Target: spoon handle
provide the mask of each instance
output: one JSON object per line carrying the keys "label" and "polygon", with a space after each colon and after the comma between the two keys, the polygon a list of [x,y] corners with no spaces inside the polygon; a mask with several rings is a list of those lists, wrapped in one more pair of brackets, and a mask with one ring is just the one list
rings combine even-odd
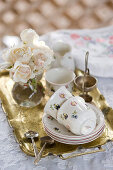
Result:
{"label": "spoon handle", "polygon": [[41,149],[34,162],[35,165],[37,165],[41,158],[42,154],[43,150],[44,151],[46,144],[46,142],[45,142]]}
{"label": "spoon handle", "polygon": [[32,142],[35,155],[36,158],[38,154],[39,153],[35,143],[34,138],[31,138]]}

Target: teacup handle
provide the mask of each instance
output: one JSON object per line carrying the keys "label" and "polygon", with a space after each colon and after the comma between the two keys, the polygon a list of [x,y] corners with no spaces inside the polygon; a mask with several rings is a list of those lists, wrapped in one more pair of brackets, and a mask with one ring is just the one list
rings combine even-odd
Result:
{"label": "teacup handle", "polygon": [[100,152],[104,152],[106,150],[104,149],[100,146],[98,146],[98,150],[88,151],[90,152],[77,153],[73,154],[69,156],[65,157],[63,155],[59,155],[59,157],[63,160],[65,160],[71,158],[80,156],[94,153]]}

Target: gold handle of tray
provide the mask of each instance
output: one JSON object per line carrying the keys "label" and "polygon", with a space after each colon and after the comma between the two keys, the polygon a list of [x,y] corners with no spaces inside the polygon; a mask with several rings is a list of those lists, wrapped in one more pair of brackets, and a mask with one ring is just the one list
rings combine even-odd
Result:
{"label": "gold handle of tray", "polygon": [[94,153],[100,152],[104,152],[106,150],[104,149],[100,146],[99,145],[98,150],[89,151],[89,152],[80,153],[76,153],[66,157],[62,156],[64,155],[59,155],[59,157],[63,160],[65,160],[71,158],[80,156]]}

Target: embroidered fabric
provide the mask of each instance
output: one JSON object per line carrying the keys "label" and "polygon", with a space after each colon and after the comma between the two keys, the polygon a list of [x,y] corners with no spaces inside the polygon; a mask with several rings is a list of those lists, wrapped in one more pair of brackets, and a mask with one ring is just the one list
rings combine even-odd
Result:
{"label": "embroidered fabric", "polygon": [[[70,64],[71,65],[73,65],[73,59],[74,57],[75,63],[75,64],[79,69],[84,70],[85,64],[85,57],[84,57],[86,52],[89,51],[89,68],[92,75],[103,77],[113,77],[113,73],[112,75],[113,69],[113,34],[112,29],[113,31],[113,26],[109,27],[91,30],[86,29],[84,30],[60,30],[50,33],[47,34],[41,37],[43,38],[41,39],[45,40],[48,45],[52,48],[53,43],[59,40],[61,40],[70,44],[72,48],[72,50],[70,53],[70,57],[68,52],[68,59],[66,60],[64,55],[61,60],[62,66],[65,65],[69,68],[71,68]],[[64,62],[64,58],[65,60],[65,64],[63,64]],[[71,60],[72,62],[68,62]]]}

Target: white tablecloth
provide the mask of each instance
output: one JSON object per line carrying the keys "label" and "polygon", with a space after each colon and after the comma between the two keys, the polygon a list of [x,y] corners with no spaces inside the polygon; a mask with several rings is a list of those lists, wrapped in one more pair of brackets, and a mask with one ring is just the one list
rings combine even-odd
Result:
{"label": "white tablecloth", "polygon": [[[36,167],[33,163],[34,158],[26,155],[22,152],[19,146],[14,137],[13,133],[13,129],[9,127],[6,116],[3,112],[1,106],[0,108],[0,170],[54,170],[63,170],[61,169],[68,170],[113,170],[113,144],[110,142],[103,146],[104,147],[106,148],[106,151],[101,153],[97,153],[90,155],[81,156],[76,158],[72,158],[67,160],[61,160],[60,158],[51,156],[49,157],[43,158]],[[99,82],[98,83],[98,87],[103,95],[104,95],[107,101],[112,108],[113,106],[113,79],[111,78],[98,78]]]}

